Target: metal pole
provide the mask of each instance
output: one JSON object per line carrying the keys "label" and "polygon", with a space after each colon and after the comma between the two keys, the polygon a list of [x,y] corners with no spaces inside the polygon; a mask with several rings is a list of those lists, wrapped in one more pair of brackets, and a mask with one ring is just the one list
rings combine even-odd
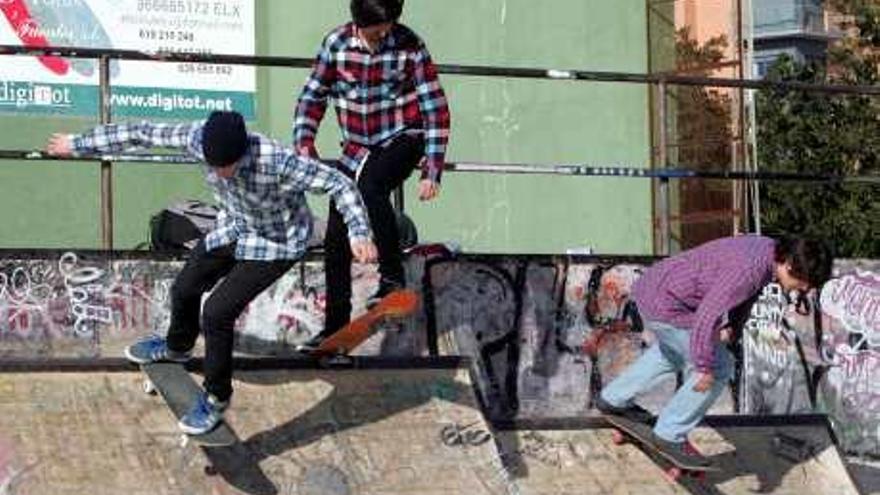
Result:
{"label": "metal pole", "polygon": [[[657,84],[661,82],[678,85],[764,89],[777,89],[831,93],[871,95],[880,95],[880,87],[873,85],[815,84],[792,81],[784,82],[778,81],[723,78],[669,74],[651,74],[542,68],[502,67],[438,64],[438,73],[468,76],[590,81],[610,83],[615,82],[641,84]],[[170,63],[179,62],[239,65],[256,65],[269,67],[310,68],[314,60],[307,58],[264,57],[216,54],[197,54],[69,47],[26,47],[0,44],[0,55],[16,54],[34,56],[42,54],[65,57],[94,59],[104,55],[116,59],[158,61]]]}
{"label": "metal pole", "polygon": [[[747,140],[745,144],[744,155],[747,170],[751,172],[758,172],[757,151],[758,153],[757,132],[756,99],[756,92],[752,89],[745,89],[746,115],[748,119],[747,126]],[[742,44],[744,56],[744,79],[754,79],[754,24],[752,0],[743,0],[746,4],[743,10],[746,17],[743,26],[745,40]],[[752,231],[757,234],[762,234],[760,195],[760,181],[754,180],[747,183],[750,214],[752,222]]]}
{"label": "metal pole", "polygon": [[[731,185],[732,199],[732,208],[733,212],[731,225],[734,235],[739,235],[745,231],[742,229],[741,218],[739,212],[744,212],[744,202],[743,200],[746,189],[741,186],[738,181],[734,181]],[[731,143],[731,167],[734,172],[740,170],[739,163],[739,147],[735,139]]]}
{"label": "metal pole", "polygon": [[[670,197],[670,187],[669,178],[664,177],[659,180],[658,196],[660,248],[660,255],[668,255],[672,253],[670,220],[671,216]],[[658,166],[663,169],[668,168],[668,150],[667,117],[668,113],[667,104],[667,83],[662,80],[658,84],[658,119],[659,123],[658,140]]]}
{"label": "metal pole", "polygon": [[[732,149],[732,170],[746,170],[745,160],[745,150],[747,139],[745,92],[743,88],[735,90],[738,97],[737,113],[738,117],[737,125],[739,141],[734,139]],[[738,235],[747,231],[746,221],[747,215],[746,210],[748,185],[744,186],[735,181],[732,186],[734,212],[732,225],[734,234]],[[737,41],[736,53],[739,71],[739,78],[744,80],[745,76],[744,48],[743,37],[744,32],[743,25],[744,18],[742,0],[736,0],[736,22],[735,33]]]}
{"label": "metal pole", "polygon": [[[112,178],[112,162],[107,160],[101,160],[100,184],[101,234],[101,245],[104,250],[113,250],[113,201]],[[104,55],[99,58],[99,81],[100,87],[99,110],[101,124],[108,124],[111,120],[110,75],[110,57]]]}

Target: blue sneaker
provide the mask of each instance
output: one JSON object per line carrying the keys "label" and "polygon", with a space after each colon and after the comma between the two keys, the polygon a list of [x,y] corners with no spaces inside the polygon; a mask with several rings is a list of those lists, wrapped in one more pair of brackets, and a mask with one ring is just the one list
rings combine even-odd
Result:
{"label": "blue sneaker", "polygon": [[188,361],[191,356],[191,352],[179,352],[171,350],[167,347],[166,338],[154,335],[145,338],[129,346],[125,350],[125,357],[136,364],[146,364],[156,362],[177,362],[182,363]]}
{"label": "blue sneaker", "polygon": [[212,395],[206,392],[201,392],[192,408],[179,420],[178,425],[183,432],[190,435],[200,435],[208,432],[215,428],[223,419],[223,413],[229,404],[229,401],[220,401]]}

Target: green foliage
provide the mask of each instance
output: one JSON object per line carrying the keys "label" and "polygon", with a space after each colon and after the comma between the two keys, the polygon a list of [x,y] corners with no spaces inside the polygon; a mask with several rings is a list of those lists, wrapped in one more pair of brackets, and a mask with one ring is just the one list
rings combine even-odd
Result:
{"label": "green foliage", "polygon": [[[759,164],[763,170],[787,172],[820,173],[847,175],[880,173],[880,98],[876,97],[767,90],[759,92],[757,106]],[[880,186],[864,184],[827,185],[769,182],[761,186],[762,218],[766,233],[808,235],[825,239],[833,245],[838,257],[880,257]],[[854,16],[848,37],[829,49],[828,66],[800,65],[787,57],[780,58],[767,75],[770,80],[844,84],[880,85],[880,8],[875,3],[852,0],[835,0],[838,11]]]}
{"label": "green foliage", "polygon": [[[677,151],[676,161],[692,168],[719,168],[728,166],[731,161],[732,130],[731,99],[727,93],[714,88],[695,86],[682,86],[674,89],[677,101],[676,112],[676,128],[679,136],[677,141],[683,144]],[[691,34],[688,27],[679,29],[676,33],[677,72],[694,76],[710,77],[714,66],[724,61],[725,51],[729,45],[725,35],[721,35],[711,38],[700,44]]]}

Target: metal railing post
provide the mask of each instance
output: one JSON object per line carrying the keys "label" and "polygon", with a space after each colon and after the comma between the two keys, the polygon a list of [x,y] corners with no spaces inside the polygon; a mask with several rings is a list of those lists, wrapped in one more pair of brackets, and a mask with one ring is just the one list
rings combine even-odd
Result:
{"label": "metal railing post", "polygon": [[[671,228],[670,181],[668,177],[661,177],[659,181],[658,194],[660,253],[662,255],[668,255],[672,254],[671,237]],[[667,104],[667,83],[663,79],[657,83],[658,95],[658,166],[662,169],[667,169],[669,164],[668,159],[668,145],[667,122],[668,111]]]}
{"label": "metal railing post", "polygon": [[[107,160],[100,161],[101,168],[100,177],[101,245],[104,250],[113,250],[113,213],[112,162]],[[99,58],[99,81],[100,87],[99,106],[100,124],[107,124],[111,122],[110,74],[110,57],[104,55]]]}

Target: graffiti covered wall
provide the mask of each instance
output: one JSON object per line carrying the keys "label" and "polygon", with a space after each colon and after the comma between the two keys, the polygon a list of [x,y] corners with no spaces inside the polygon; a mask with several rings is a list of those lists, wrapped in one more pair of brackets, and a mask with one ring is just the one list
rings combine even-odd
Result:
{"label": "graffiti covered wall", "polygon": [[19,358],[96,357],[109,354],[118,342],[127,341],[154,328],[161,328],[168,320],[168,294],[171,282],[182,263],[175,261],[152,261],[148,259],[114,259],[99,255],[67,252],[51,256],[22,258],[8,257],[0,260],[0,355]]}
{"label": "graffiti covered wall", "polygon": [[[141,336],[165,332],[170,318],[169,293],[175,276],[184,263],[178,259],[154,259],[145,254],[128,253],[116,256],[92,252],[36,252],[26,257],[6,256],[0,260],[0,357],[25,358],[118,357],[129,343]],[[237,323],[237,352],[276,355],[292,352],[293,345],[316,334],[323,327],[323,270],[320,261],[313,260],[300,263],[250,305]],[[354,274],[355,311],[363,311],[363,304],[377,277],[375,270],[368,267],[356,267]]]}
{"label": "graffiti covered wall", "polygon": [[[441,249],[418,251],[407,259],[409,286],[421,289],[423,305],[415,316],[374,337],[357,352],[364,354],[425,355],[430,348],[474,358],[479,393],[493,418],[571,417],[592,413],[592,402],[600,388],[640,355],[652,339],[629,298],[631,286],[651,259],[533,256],[454,256]],[[718,413],[785,414],[828,411],[847,450],[879,455],[880,411],[880,364],[878,328],[880,309],[880,263],[839,261],[835,276],[817,298],[794,302],[775,285],[768,286],[749,309],[742,330],[738,378],[712,411]],[[178,259],[154,259],[148,253],[40,252],[21,255],[7,251],[0,259],[0,358],[116,357],[135,337],[165,330],[169,317],[169,289],[183,262]],[[300,263],[250,305],[237,324],[237,351],[254,355],[290,355],[293,345],[314,335],[323,325],[324,284],[321,260],[314,258]],[[356,266],[354,276],[354,313],[363,311],[363,303],[378,281],[374,268]],[[641,404],[656,412],[675,389],[676,377],[670,377],[641,398]]]}
{"label": "graffiti covered wall", "polygon": [[880,454],[880,262],[844,262],[837,266],[835,279],[824,286],[821,294],[822,324],[820,360],[824,370],[819,386],[821,408],[829,413],[839,436],[848,450],[858,453]]}
{"label": "graffiti covered wall", "polygon": [[742,330],[741,367],[741,386],[739,397],[741,411],[753,414],[788,414],[809,413],[814,410],[815,393],[811,389],[811,371],[816,363],[815,359],[810,363],[805,361],[806,350],[812,350],[811,355],[815,356],[815,325],[814,304],[809,300],[801,302],[800,307],[789,303],[790,296],[786,294],[780,285],[773,283],[767,285],[752,306],[747,320]]}
{"label": "graffiti covered wall", "polygon": [[[566,417],[593,414],[591,403],[602,386],[633,362],[652,341],[629,301],[630,288],[648,262],[619,259],[606,260],[553,258],[468,257],[464,259],[437,260],[427,264],[438,335],[453,334],[451,352],[472,356],[478,364],[479,385],[490,415],[500,418]],[[799,299],[773,283],[732,317],[742,334],[733,350],[737,358],[737,373],[726,394],[713,406],[712,413],[789,414],[827,412],[840,436],[843,447],[852,453],[880,455],[880,366],[880,356],[877,352],[880,308],[880,262],[837,261],[834,279],[818,294]],[[653,385],[639,402],[656,413],[675,389],[676,377]]]}

